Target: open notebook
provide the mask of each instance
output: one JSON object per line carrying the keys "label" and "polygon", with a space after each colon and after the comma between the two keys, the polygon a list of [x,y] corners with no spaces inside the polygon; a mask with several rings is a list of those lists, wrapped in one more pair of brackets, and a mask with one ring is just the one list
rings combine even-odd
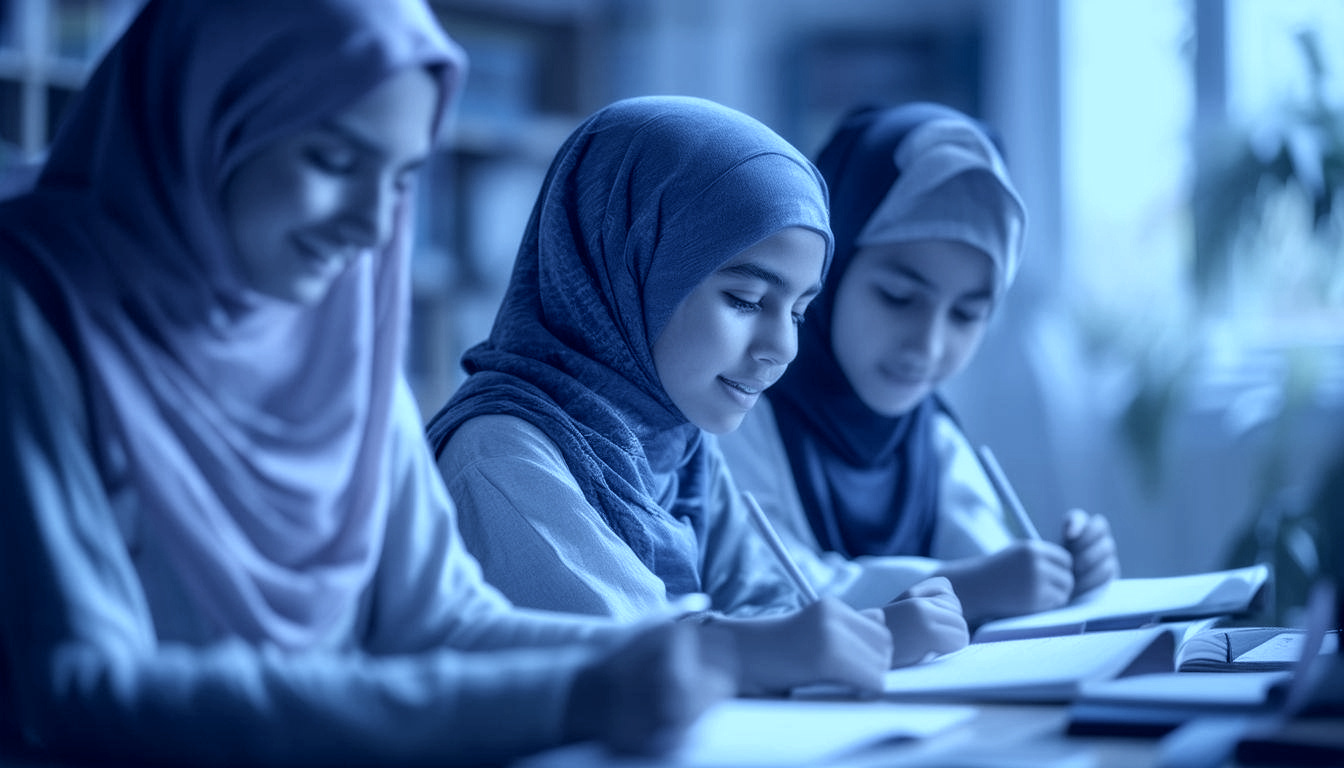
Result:
{"label": "open notebook", "polygon": [[992,641],[1142,627],[1162,621],[1172,621],[1243,613],[1253,609],[1269,578],[1269,570],[1264,564],[1198,574],[1167,577],[1119,579],[1080,597],[1068,605],[1057,609],[987,622],[976,629],[972,639],[974,643]]}
{"label": "open notebook", "polygon": [[670,754],[655,758],[623,757],[610,754],[594,743],[577,744],[546,752],[518,763],[516,768],[570,768],[575,765],[604,766],[608,768],[734,768],[830,765],[891,743],[930,737],[973,719],[977,710],[970,706],[901,704],[878,701],[803,701],[787,699],[732,699],[713,706],[694,724],[679,747]]}
{"label": "open notebook", "polygon": [[[1177,624],[1157,627],[977,643],[927,662],[886,672],[884,683],[884,699],[901,701],[1032,702],[1070,702],[1087,682],[1155,672],[1174,672],[1175,649],[1184,629]],[[831,686],[813,686],[793,691],[795,698],[829,698],[840,694]]]}

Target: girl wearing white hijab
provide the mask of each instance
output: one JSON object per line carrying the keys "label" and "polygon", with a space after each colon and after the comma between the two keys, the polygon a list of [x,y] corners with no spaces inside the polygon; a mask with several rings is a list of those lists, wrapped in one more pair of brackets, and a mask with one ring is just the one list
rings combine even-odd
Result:
{"label": "girl wearing white hijab", "polygon": [[754,494],[803,562],[820,593],[838,595],[859,608],[881,604],[913,582],[935,575],[948,577],[972,626],[988,619],[1057,607],[1119,574],[1114,545],[1106,518],[1072,509],[1065,518],[1062,545],[1014,536],[984,471],[936,387],[963,369],[976,351],[992,313],[1013,281],[1021,257],[1025,212],[995,147],[979,122],[943,105],[916,103],[890,109],[861,108],[848,115],[820,153],[818,166],[828,182],[836,250],[833,272],[801,331],[798,360],[737,431],[720,440],[737,482]]}
{"label": "girl wearing white hijab", "polygon": [[407,324],[407,228],[414,176],[463,77],[466,60],[421,0],[150,0],[92,76],[29,191],[0,205],[0,482],[6,490],[0,560],[0,752],[140,764],[434,764],[499,762],[567,741],[596,738],[623,749],[664,745],[735,684],[722,658],[702,654],[699,632],[666,621],[637,628],[517,609],[486,583],[458,538],[453,509],[428,453],[401,363]]}

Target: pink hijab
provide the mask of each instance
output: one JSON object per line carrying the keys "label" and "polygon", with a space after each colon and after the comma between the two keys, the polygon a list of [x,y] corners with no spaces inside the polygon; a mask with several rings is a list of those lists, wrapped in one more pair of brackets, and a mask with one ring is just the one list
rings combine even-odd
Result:
{"label": "pink hijab", "polygon": [[375,567],[386,513],[388,460],[393,440],[420,434],[419,425],[394,424],[408,309],[406,224],[385,251],[356,261],[315,308],[288,304],[254,293],[243,284],[221,217],[221,184],[249,153],[349,105],[389,75],[405,67],[426,66],[441,80],[441,111],[456,92],[466,64],[464,54],[443,32],[422,0],[151,0],[98,68],[58,134],[33,191],[0,207],[0,232],[18,241],[51,272],[71,308],[76,359],[83,371],[93,434],[109,492],[127,485],[134,497],[140,546],[158,550],[220,633],[292,648],[317,645],[347,613]]}

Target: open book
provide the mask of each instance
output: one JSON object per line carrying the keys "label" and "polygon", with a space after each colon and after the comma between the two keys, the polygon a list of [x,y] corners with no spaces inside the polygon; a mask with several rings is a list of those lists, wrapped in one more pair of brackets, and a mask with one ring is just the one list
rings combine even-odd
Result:
{"label": "open book", "polygon": [[1269,568],[1263,564],[1240,568],[1197,574],[1167,577],[1119,579],[1081,596],[1069,605],[1053,610],[986,622],[973,633],[972,643],[1141,627],[1163,621],[1172,621],[1244,613],[1254,607],[1269,578]]}
{"label": "open book", "polygon": [[[1070,702],[1088,681],[1112,679],[1130,675],[1174,671],[1175,648],[1182,631],[1179,626],[1165,625],[1159,627],[977,643],[918,665],[887,671],[884,682],[884,699],[900,701],[933,701]],[[829,698],[840,694],[830,686],[811,686],[793,691],[794,698]]]}

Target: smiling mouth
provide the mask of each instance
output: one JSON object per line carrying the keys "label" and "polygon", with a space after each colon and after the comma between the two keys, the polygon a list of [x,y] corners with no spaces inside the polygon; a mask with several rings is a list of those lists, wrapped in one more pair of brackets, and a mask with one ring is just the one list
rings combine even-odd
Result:
{"label": "smiling mouth", "polygon": [[879,370],[883,377],[888,381],[901,386],[919,386],[923,385],[927,382],[929,377],[918,372],[906,371],[896,371],[884,367]]}
{"label": "smiling mouth", "polygon": [[747,396],[756,396],[762,393],[765,387],[753,387],[725,377],[719,376],[720,381],[730,388]]}
{"label": "smiling mouth", "polygon": [[359,252],[349,248],[325,247],[311,241],[299,238],[296,242],[301,252],[309,262],[321,267],[327,267],[331,265],[345,265],[353,261]]}

